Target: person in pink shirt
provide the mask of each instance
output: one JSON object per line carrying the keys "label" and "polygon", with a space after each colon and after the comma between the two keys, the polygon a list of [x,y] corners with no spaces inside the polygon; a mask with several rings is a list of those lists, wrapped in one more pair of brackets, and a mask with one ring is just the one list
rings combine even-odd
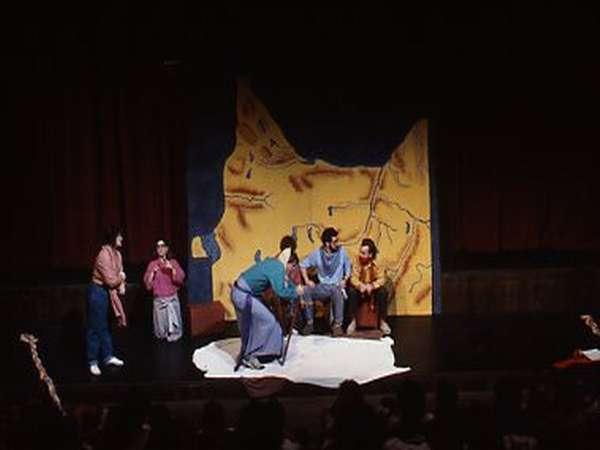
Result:
{"label": "person in pink shirt", "polygon": [[119,250],[123,243],[123,234],[118,227],[114,227],[106,233],[104,244],[95,259],[93,269],[91,282],[88,288],[87,307],[86,353],[91,374],[97,376],[102,375],[99,365],[100,361],[106,365],[123,366],[124,362],[113,354],[112,339],[109,326],[108,317],[109,306],[113,311],[119,326],[123,327],[127,325],[125,312],[119,296],[125,293],[125,282],[126,278],[123,268],[122,257]]}
{"label": "person in pink shirt", "polygon": [[148,264],[144,277],[145,287],[153,293],[153,323],[155,336],[159,339],[165,339],[170,342],[178,341],[181,337],[183,328],[180,304],[177,292],[182,285],[185,278],[185,273],[177,261],[170,257],[168,245],[163,239],[156,242],[156,251],[157,257]]}

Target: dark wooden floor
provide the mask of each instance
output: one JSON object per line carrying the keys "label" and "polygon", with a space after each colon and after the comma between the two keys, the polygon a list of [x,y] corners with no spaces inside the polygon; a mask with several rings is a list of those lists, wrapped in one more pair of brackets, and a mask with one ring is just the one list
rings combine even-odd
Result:
{"label": "dark wooden floor", "polygon": [[[582,327],[575,316],[518,316],[488,317],[441,316],[427,317],[399,317],[390,319],[395,343],[396,365],[409,366],[414,370],[408,374],[376,381],[364,387],[367,393],[376,394],[392,392],[400,379],[408,376],[420,380],[430,389],[440,377],[458,383],[460,390],[490,390],[499,377],[539,377],[556,375],[552,368],[552,362],[567,357],[575,348],[589,346],[589,342],[582,343]],[[85,363],[83,331],[76,327],[48,327],[40,326],[27,330],[14,330],[8,324],[4,329],[0,349],[3,361],[2,380],[4,400],[18,402],[26,398],[40,381],[36,379],[28,347],[18,341],[19,332],[32,332],[39,337],[38,349],[49,374],[53,379],[63,397],[95,399],[109,401],[133,390],[142,392],[153,400],[183,400],[200,399],[216,395],[223,397],[245,396],[245,390],[240,380],[217,380],[205,379],[192,363],[192,351],[211,340],[183,338],[179,343],[157,343],[152,336],[150,326],[137,326],[114,332],[115,353],[126,360],[125,368],[107,371],[99,378],[90,377]],[[332,390],[290,383],[284,390],[288,396],[330,395]],[[213,339],[237,335],[235,324],[231,324],[224,334]]]}

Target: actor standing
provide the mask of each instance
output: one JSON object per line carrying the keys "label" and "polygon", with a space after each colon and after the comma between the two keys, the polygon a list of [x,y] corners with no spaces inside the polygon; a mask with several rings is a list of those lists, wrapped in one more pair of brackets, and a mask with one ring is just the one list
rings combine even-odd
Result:
{"label": "actor standing", "polygon": [[262,294],[270,287],[279,298],[294,299],[303,293],[303,286],[297,286],[286,278],[286,270],[290,269],[288,262],[291,255],[291,248],[286,248],[279,254],[277,258],[269,257],[257,263],[242,273],[232,286],[231,297],[235,309],[242,342],[240,357],[240,363],[251,369],[263,369],[262,363],[280,356],[283,349],[283,332],[279,323],[273,314],[261,301]]}
{"label": "actor standing", "polygon": [[117,319],[118,325],[123,327],[127,324],[124,310],[119,295],[125,295],[125,284],[126,276],[123,270],[122,256],[119,249],[123,246],[123,234],[120,229],[115,227],[106,234],[103,245],[96,258],[93,269],[92,280],[88,288],[87,303],[87,317],[86,350],[90,373],[96,376],[102,374],[99,365],[100,361],[106,365],[123,366],[124,362],[113,355],[112,338],[109,328],[108,317],[109,302]]}
{"label": "actor standing", "polygon": [[155,337],[160,340],[165,339],[169,342],[174,342],[180,339],[183,333],[183,327],[180,303],[177,292],[182,285],[185,278],[185,273],[176,259],[170,257],[168,244],[162,239],[156,242],[156,253],[157,257],[148,264],[144,277],[144,283],[147,289],[153,293],[153,325]]}

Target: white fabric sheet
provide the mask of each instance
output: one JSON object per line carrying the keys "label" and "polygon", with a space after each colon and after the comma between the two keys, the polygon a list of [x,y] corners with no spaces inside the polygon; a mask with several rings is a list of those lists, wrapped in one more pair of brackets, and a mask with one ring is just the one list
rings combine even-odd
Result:
{"label": "white fabric sheet", "polygon": [[592,361],[600,361],[600,350],[597,348],[592,348],[594,349],[584,350],[582,351],[583,355],[587,358]]}
{"label": "white fabric sheet", "polygon": [[337,388],[343,380],[352,379],[361,384],[391,375],[409,372],[410,367],[394,367],[393,340],[389,337],[378,340],[346,338],[334,338],[327,336],[314,335],[304,336],[293,334],[285,365],[281,366],[277,360],[269,363],[261,370],[253,370],[243,367],[234,373],[235,360],[240,349],[240,338],[232,338],[213,342],[194,351],[193,361],[197,368],[205,372],[206,378],[273,377],[283,377],[293,382],[308,383],[330,388]]}

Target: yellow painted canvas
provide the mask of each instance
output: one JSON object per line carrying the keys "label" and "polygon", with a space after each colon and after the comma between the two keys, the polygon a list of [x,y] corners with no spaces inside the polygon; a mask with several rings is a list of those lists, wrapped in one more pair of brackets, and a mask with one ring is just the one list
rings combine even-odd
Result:
{"label": "yellow painted canvas", "polygon": [[[230,287],[239,274],[253,264],[258,249],[264,257],[277,254],[280,237],[295,231],[298,242],[298,254],[301,259],[320,245],[320,232],[329,225],[340,230],[340,240],[352,258],[357,254],[360,241],[367,236],[374,239],[380,251],[377,262],[385,271],[389,287],[393,286],[394,297],[388,308],[389,315],[430,315],[432,308],[432,272],[428,144],[428,122],[424,119],[416,122],[403,141],[390,150],[390,159],[381,167],[340,167],[318,159],[312,162],[305,161],[290,144],[266,107],[242,81],[237,86],[237,124],[235,149],[224,165],[225,210],[215,230],[216,238],[221,250],[221,258],[212,265],[213,295],[225,305],[228,319],[235,320],[235,312],[230,300]],[[201,246],[196,238],[192,240],[192,255],[200,258]]]}

